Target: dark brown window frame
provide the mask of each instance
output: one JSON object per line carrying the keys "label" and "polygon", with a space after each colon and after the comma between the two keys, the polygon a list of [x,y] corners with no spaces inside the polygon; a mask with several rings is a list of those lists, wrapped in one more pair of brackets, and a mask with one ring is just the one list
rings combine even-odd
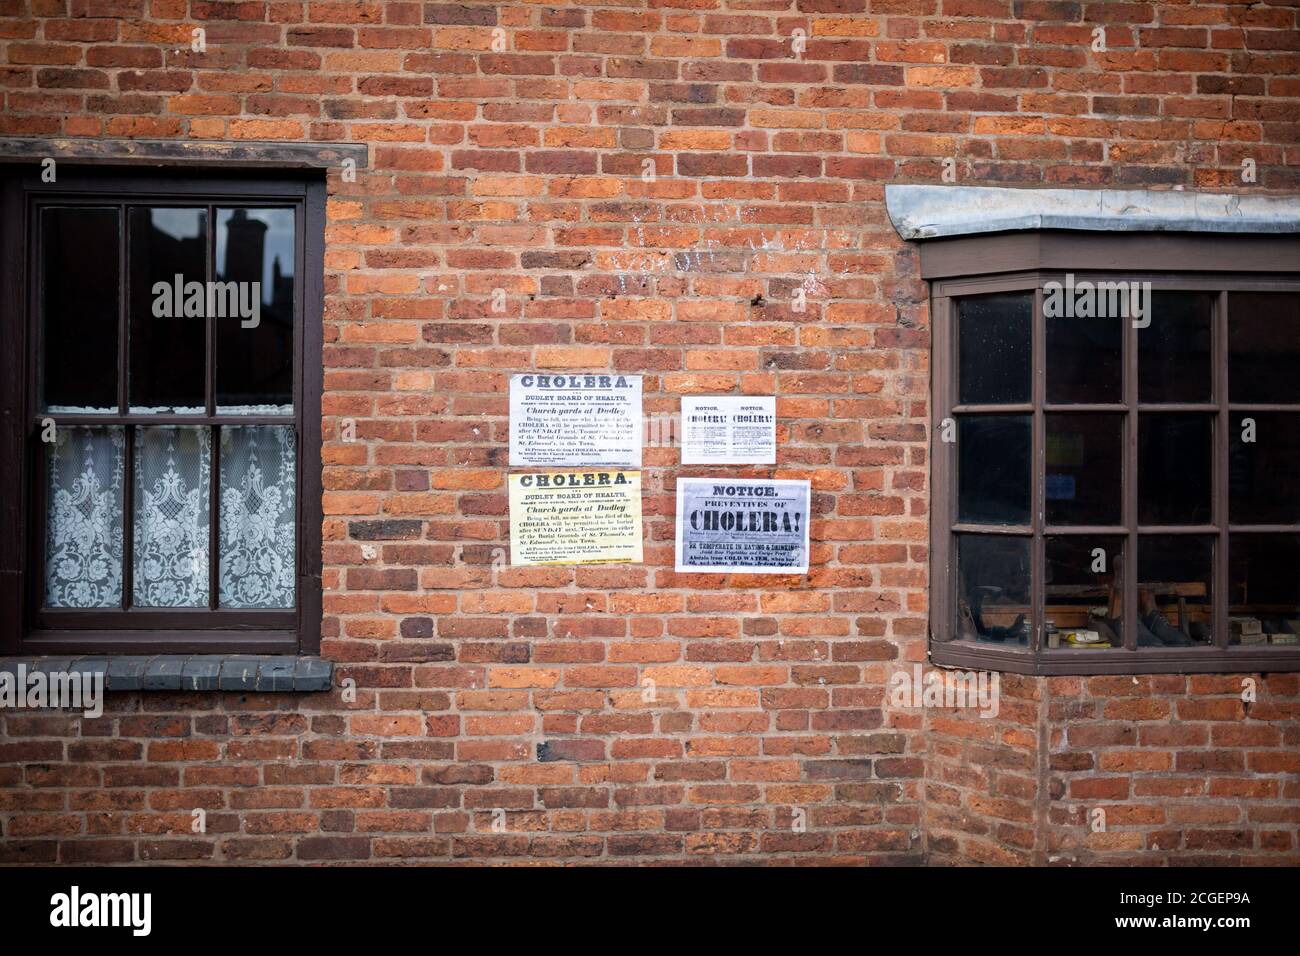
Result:
{"label": "dark brown window frame", "polygon": [[[939,665],[1041,675],[1271,672],[1300,670],[1300,647],[1228,645],[1228,534],[1246,527],[1253,532],[1300,532],[1300,525],[1236,526],[1227,521],[1228,415],[1237,410],[1300,412],[1300,405],[1244,405],[1227,401],[1227,300],[1229,291],[1300,291],[1300,236],[1216,236],[1160,233],[1088,234],[1047,231],[968,237],[928,242],[921,246],[921,274],[931,283],[932,355],[932,479],[929,657]],[[1126,320],[1123,359],[1123,404],[1105,408],[1125,415],[1122,478],[1123,522],[1115,527],[1047,526],[1045,519],[1045,414],[1057,407],[1046,403],[1046,324],[1043,313],[1043,285],[1050,281],[1064,282],[1067,272],[1077,280],[1150,280],[1153,291],[1214,291],[1213,399],[1204,411],[1215,416],[1211,524],[1197,527],[1139,526],[1136,513],[1137,435],[1137,330]],[[1126,553],[1135,556],[1139,534],[1148,532],[1214,535],[1216,542],[1213,573],[1214,645],[1208,647],[1136,648],[1137,560],[1123,562],[1124,650],[1086,651],[1042,648],[1044,543],[1049,534],[1119,534],[1126,538]],[[1026,648],[983,646],[955,640],[955,535],[964,529],[956,515],[956,443],[940,441],[941,423],[948,417],[983,410],[1032,416],[1031,525],[1015,528],[978,527],[981,533],[1013,533],[1030,539],[1032,624]],[[958,405],[954,300],[964,296],[1013,291],[1032,291],[1031,361],[1032,393],[1029,404],[984,407]],[[1091,405],[1060,406],[1077,412],[1093,410]],[[1178,411],[1182,406],[1161,405],[1163,411]]]}
{"label": "dark brown window frame", "polygon": [[[322,541],[321,402],[323,379],[323,252],[326,188],[321,171],[278,171],[234,172],[189,168],[145,170],[112,166],[80,166],[61,160],[56,184],[41,182],[41,166],[14,166],[0,172],[0,491],[0,654],[84,654],[197,653],[318,654],[322,613]],[[150,415],[66,415],[39,411],[35,396],[38,304],[34,293],[38,261],[34,211],[41,205],[81,201],[105,204],[141,201],[165,205],[281,206],[296,210],[295,348],[293,357],[294,413],[290,416]],[[163,609],[44,609],[40,597],[44,519],[39,510],[44,466],[39,424],[47,417],[62,425],[209,424],[293,424],[297,435],[296,568],[296,607],[282,610]],[[214,399],[210,363],[204,394],[210,410]],[[128,275],[123,274],[122,302],[126,302]]]}

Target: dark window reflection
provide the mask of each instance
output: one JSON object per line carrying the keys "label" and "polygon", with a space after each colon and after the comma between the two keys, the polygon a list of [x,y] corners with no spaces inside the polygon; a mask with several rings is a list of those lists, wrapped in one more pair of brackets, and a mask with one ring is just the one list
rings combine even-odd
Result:
{"label": "dark window reflection", "polygon": [[1091,650],[1105,647],[1122,648],[1122,574],[1124,537],[1115,536],[1071,535],[1045,538],[1045,624],[1054,625],[1058,633],[1054,640],[1048,633],[1048,645],[1070,650]]}
{"label": "dark window reflection", "polygon": [[120,248],[118,211],[114,208],[46,208],[41,214],[41,304],[43,335],[43,399],[48,410],[118,411],[117,391],[120,288],[119,279]]}
{"label": "dark window reflection", "polygon": [[1250,534],[1232,534],[1229,540],[1230,641],[1234,644],[1294,645],[1300,643],[1300,535]]}
{"label": "dark window reflection", "polygon": [[[217,322],[216,398],[218,410],[231,413],[291,411],[292,403],[294,271],[296,258],[294,213],[292,209],[218,209],[217,213],[216,268],[222,282],[259,283],[256,317],[242,315]],[[250,286],[241,285],[241,302],[253,306]]]}
{"label": "dark window reflection", "polygon": [[1150,326],[1138,329],[1139,363],[1139,400],[1148,403],[1206,402],[1212,400],[1212,376],[1211,355],[1214,294],[1206,293],[1165,292],[1152,294]]}
{"label": "dark window reflection", "polygon": [[1139,462],[1138,466],[1139,524],[1204,524],[1211,522],[1212,440],[1212,423],[1209,414],[1168,414],[1144,413],[1139,416]]}
{"label": "dark window reflection", "polygon": [[988,404],[1027,403],[1031,398],[1030,382],[1032,297],[1028,292],[962,298],[957,304],[959,370],[958,379],[959,401],[963,404]]}
{"label": "dark window reflection", "polygon": [[1212,642],[1213,614],[1213,570],[1214,538],[1197,535],[1161,535],[1140,537],[1138,549],[1138,646],[1189,646]]}
{"label": "dark window reflection", "polygon": [[970,416],[959,419],[958,429],[958,452],[959,520],[963,522],[982,522],[1004,524],[1028,524],[1030,520],[1031,458],[1030,416]]}
{"label": "dark window reflection", "polygon": [[957,540],[958,596],[955,638],[963,641],[1025,645],[1027,641],[1032,615],[1030,596],[1030,541],[1026,538],[1004,536],[958,535]]}
{"label": "dark window reflection", "polygon": [[1061,316],[1046,317],[1047,402],[1052,403],[1117,403],[1122,401],[1122,351],[1123,321],[1119,318],[1089,318]]}
{"label": "dark window reflection", "polygon": [[1250,293],[1232,292],[1228,298],[1229,330],[1229,392],[1231,401],[1239,403],[1283,403],[1300,402],[1300,300],[1300,293]]}
{"label": "dark window reflection", "polygon": [[1245,412],[1235,412],[1230,415],[1229,451],[1230,522],[1237,524],[1267,524],[1300,523],[1300,414]]}
{"label": "dark window reflection", "polygon": [[207,274],[206,210],[157,207],[129,209],[129,268],[131,273],[129,347],[130,406],[133,412],[168,412],[201,413],[204,409],[206,350]]}
{"label": "dark window reflection", "polygon": [[1118,524],[1122,520],[1121,495],[1123,416],[1095,414],[1050,414],[1045,416],[1046,430],[1045,470],[1046,522],[1058,525],[1091,525]]}

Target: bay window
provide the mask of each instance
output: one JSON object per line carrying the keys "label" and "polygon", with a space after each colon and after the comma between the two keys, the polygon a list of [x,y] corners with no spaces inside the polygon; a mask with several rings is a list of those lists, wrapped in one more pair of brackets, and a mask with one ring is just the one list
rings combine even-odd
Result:
{"label": "bay window", "polygon": [[1032,233],[948,240],[923,246],[923,271],[932,282],[934,411],[931,654],[940,663],[1049,674],[1300,669],[1300,254],[1288,238]]}

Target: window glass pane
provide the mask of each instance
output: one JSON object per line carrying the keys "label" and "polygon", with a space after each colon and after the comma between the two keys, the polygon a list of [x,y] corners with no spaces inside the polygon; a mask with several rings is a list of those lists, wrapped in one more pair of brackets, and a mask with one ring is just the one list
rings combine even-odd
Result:
{"label": "window glass pane", "polygon": [[1122,647],[1122,573],[1124,538],[1117,536],[1071,535],[1045,538],[1045,638],[1048,649],[1091,650]]}
{"label": "window glass pane", "polygon": [[144,427],[136,429],[134,463],[135,487],[133,545],[133,605],[143,607],[207,607],[209,602],[210,436],[209,428],[180,427]]}
{"label": "window glass pane", "polygon": [[1008,645],[1026,645],[1032,622],[1030,592],[1030,540],[1022,537],[962,534],[957,536],[958,595],[955,640]]}
{"label": "window glass pane", "polygon": [[206,318],[208,307],[206,263],[207,259],[206,210],[193,208],[139,207],[129,209],[130,329],[129,355],[130,404],[132,413],[202,413],[205,408]]}
{"label": "window glass pane", "polygon": [[959,402],[964,404],[1007,403],[1024,403],[1031,399],[1030,383],[1032,295],[1026,292],[964,298],[957,301],[958,345],[959,364],[958,377]]}
{"label": "window glass pane", "polygon": [[118,404],[117,388],[120,291],[119,214],[117,208],[45,208],[41,214],[41,317],[43,333],[42,392],[45,409],[57,412],[117,412]]}
{"label": "window glass pane", "polygon": [[1209,293],[1161,292],[1152,294],[1149,326],[1138,329],[1139,365],[1139,400],[1147,403],[1207,402],[1212,400],[1212,377],[1211,354],[1214,295]]}
{"label": "window glass pane", "polygon": [[1232,644],[1294,645],[1300,642],[1300,535],[1232,534],[1229,541],[1230,627]]}
{"label": "window glass pane", "polygon": [[217,209],[216,262],[218,278],[237,294],[239,307],[217,322],[216,402],[220,413],[292,413],[294,326],[295,238],[294,209]]}
{"label": "window glass pane", "polygon": [[234,608],[289,608],[295,605],[295,567],[296,444],[293,426],[222,427],[220,445],[220,523],[219,606]]}
{"label": "window glass pane", "polygon": [[965,416],[958,420],[958,477],[959,493],[958,512],[960,521],[1005,524],[1028,524],[1030,520],[1030,499],[1031,417],[1027,416]]}
{"label": "window glass pane", "polygon": [[1139,607],[1138,646],[1189,646],[1212,643],[1213,616],[1213,567],[1214,539],[1208,536],[1192,535],[1141,536],[1138,547]]}
{"label": "window glass pane", "polygon": [[96,608],[121,606],[122,580],[125,444],[123,428],[64,427],[57,429],[55,441],[47,447],[47,493],[45,602],[50,608]]}
{"label": "window glass pane", "polygon": [[1300,298],[1300,293],[1256,293],[1232,292],[1228,298],[1229,330],[1229,393],[1231,401],[1239,403],[1300,403]]}
{"label": "window glass pane", "polygon": [[1300,414],[1279,413],[1235,412],[1230,415],[1229,450],[1230,522],[1237,524],[1283,524],[1300,523]]}
{"label": "window glass pane", "polygon": [[1047,399],[1048,403],[1118,403],[1122,401],[1122,350],[1123,320],[1117,317],[1098,318],[1048,314],[1045,319],[1046,327]]}
{"label": "window glass pane", "polygon": [[1123,416],[1095,414],[1050,414],[1045,416],[1046,432],[1045,466],[1046,521],[1056,525],[1095,525],[1118,524],[1122,521],[1121,496]]}
{"label": "window glass pane", "polygon": [[1144,524],[1205,524],[1212,520],[1211,497],[1212,465],[1212,420],[1209,414],[1166,414],[1144,413],[1139,416],[1139,523]]}

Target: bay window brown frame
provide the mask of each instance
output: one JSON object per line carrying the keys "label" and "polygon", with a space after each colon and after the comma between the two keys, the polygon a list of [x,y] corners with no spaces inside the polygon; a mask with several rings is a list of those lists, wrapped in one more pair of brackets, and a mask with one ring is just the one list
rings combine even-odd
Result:
{"label": "bay window brown frame", "polygon": [[[1229,416],[1239,411],[1300,413],[1300,404],[1230,403],[1228,392],[1228,298],[1230,292],[1300,292],[1300,236],[1217,236],[1174,234],[1085,234],[1045,231],[931,241],[921,246],[922,277],[931,283],[932,355],[932,475],[930,609],[930,658],[935,664],[1029,674],[1230,673],[1300,670],[1300,645],[1229,645],[1229,534],[1300,533],[1300,525],[1233,525],[1228,517]],[[1049,404],[1046,399],[1046,321],[1043,311],[1043,286],[1052,281],[1064,283],[1068,272],[1078,281],[1150,281],[1152,290],[1216,292],[1212,323],[1212,400],[1204,403],[1141,403],[1138,399],[1138,328],[1123,318],[1122,403]],[[1124,649],[1101,650],[1043,648],[1045,543],[1049,536],[1117,535],[1125,540],[1122,591]],[[1046,415],[1056,412],[1122,414],[1121,524],[1112,526],[1047,525],[1045,501]],[[962,524],[957,515],[957,442],[941,441],[945,418],[987,413],[1031,416],[1031,523],[1027,525]],[[1137,648],[1138,542],[1145,534],[1214,536],[1212,646]],[[1213,416],[1212,521],[1198,526],[1139,525],[1137,511],[1138,413],[1197,412]],[[966,405],[958,404],[955,301],[963,297],[1008,292],[1032,293],[1030,402],[1014,404]],[[1030,541],[1031,628],[1025,648],[956,641],[956,534],[1012,535]]]}
{"label": "bay window brown frame", "polygon": [[[42,182],[40,167],[22,166],[0,171],[0,279],[4,286],[0,304],[0,654],[216,653],[315,654],[320,647],[322,552],[321,398],[323,378],[323,250],[325,186],[322,174],[260,171],[250,175],[191,169],[145,170],[62,164],[55,183]],[[125,429],[126,451],[123,508],[130,513],[133,494],[131,442],[137,425],[211,427],[214,439],[220,426],[287,425],[296,429],[295,604],[287,609],[224,609],[217,606],[217,548],[210,547],[208,608],[142,608],[128,606],[133,538],[130,521],[123,522],[123,608],[55,609],[43,607],[45,448],[39,436],[45,419],[59,426],[113,426]],[[215,320],[206,318],[203,415],[130,413],[126,370],[130,355],[125,343],[130,299],[126,211],[143,205],[207,209],[209,238],[214,235],[216,208],[279,207],[295,213],[293,412],[284,416],[217,414],[215,378]],[[41,410],[38,395],[40,328],[38,215],[42,208],[83,204],[119,209],[118,413],[68,414]],[[214,440],[210,495],[210,535],[216,535],[219,494],[218,449]],[[215,246],[208,242],[205,280],[215,279]]]}

